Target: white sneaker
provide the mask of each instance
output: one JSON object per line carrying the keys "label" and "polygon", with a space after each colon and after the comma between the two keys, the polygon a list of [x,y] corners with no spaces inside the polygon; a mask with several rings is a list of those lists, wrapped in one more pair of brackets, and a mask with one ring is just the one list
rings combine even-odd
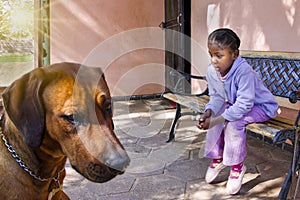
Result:
{"label": "white sneaker", "polygon": [[241,172],[236,172],[231,170],[231,173],[228,179],[227,185],[226,188],[227,193],[232,195],[237,193],[239,192],[242,185],[242,181],[245,173],[247,169],[245,165],[243,165],[242,170]]}
{"label": "white sneaker", "polygon": [[211,183],[218,175],[225,167],[226,169],[226,166],[222,163],[216,163],[215,162],[214,167],[213,169],[210,165],[208,168],[206,174],[205,179],[207,183]]}

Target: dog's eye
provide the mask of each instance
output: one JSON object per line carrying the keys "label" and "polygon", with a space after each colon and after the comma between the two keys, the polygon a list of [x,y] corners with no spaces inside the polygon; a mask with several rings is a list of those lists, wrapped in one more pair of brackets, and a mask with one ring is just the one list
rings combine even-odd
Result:
{"label": "dog's eye", "polygon": [[105,104],[104,108],[105,112],[107,115],[111,115],[112,113],[112,106],[111,102],[109,102]]}
{"label": "dog's eye", "polygon": [[76,124],[74,117],[74,115],[72,114],[70,115],[62,115],[61,117],[68,122],[74,125]]}

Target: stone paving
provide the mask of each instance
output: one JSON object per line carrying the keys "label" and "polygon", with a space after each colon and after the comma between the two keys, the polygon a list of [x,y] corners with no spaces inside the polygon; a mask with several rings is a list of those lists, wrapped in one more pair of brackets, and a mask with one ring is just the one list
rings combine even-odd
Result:
{"label": "stone paving", "polygon": [[245,199],[257,200],[264,199],[277,199],[281,187],[290,165],[291,153],[284,151],[279,148],[266,143],[249,136],[247,141],[248,147],[248,155],[244,163],[248,168],[243,181],[243,185],[239,194],[232,196],[226,195],[225,190],[228,175],[230,168],[224,169],[213,184],[206,184],[204,180],[205,173],[210,161],[202,156],[205,142],[205,132],[199,130],[195,127],[196,121],[192,120],[191,116],[182,117],[176,131],[176,138],[174,142],[166,143],[167,138],[172,119],[176,111],[165,101],[157,99],[158,100],[118,101],[114,103],[114,113],[115,131],[131,158],[130,165],[125,173],[106,183],[93,183],[84,178],[76,172],[67,163],[67,174],[64,185],[64,190],[72,200],[90,200],[94,199],[101,200],[209,200],[232,199],[244,200]]}

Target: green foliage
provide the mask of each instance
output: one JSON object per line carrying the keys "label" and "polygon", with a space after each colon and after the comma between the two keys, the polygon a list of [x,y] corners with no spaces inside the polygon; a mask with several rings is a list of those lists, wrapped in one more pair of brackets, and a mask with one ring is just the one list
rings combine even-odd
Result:
{"label": "green foliage", "polygon": [[[11,49],[15,48],[15,44],[24,45],[21,43],[28,43],[28,41],[33,41],[34,33],[34,0],[1,0],[0,7],[0,47],[3,49]],[[11,51],[7,50],[5,51]],[[1,53],[1,48],[0,51]]]}

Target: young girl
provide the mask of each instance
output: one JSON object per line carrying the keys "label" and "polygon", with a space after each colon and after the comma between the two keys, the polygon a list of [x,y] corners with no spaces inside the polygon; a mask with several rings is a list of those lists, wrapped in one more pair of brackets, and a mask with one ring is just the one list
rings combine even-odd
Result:
{"label": "young girl", "polygon": [[276,112],[278,105],[270,91],[266,88],[256,72],[252,68],[244,59],[239,56],[240,39],[232,30],[224,28],[216,30],[209,35],[208,40],[208,48],[211,59],[211,63],[208,68],[206,78],[207,78],[210,100],[206,107],[205,112],[200,118],[198,127],[203,130],[208,129],[206,137],[205,154],[204,156],[212,159],[210,166],[208,168],[205,179],[207,183],[211,183],[225,166],[231,166],[231,172],[227,184],[226,189],[229,194],[234,194],[238,193],[241,187],[243,177],[246,171],[246,167],[243,163],[247,152],[246,145],[246,137],[245,126],[250,123],[265,121],[276,116]]}

